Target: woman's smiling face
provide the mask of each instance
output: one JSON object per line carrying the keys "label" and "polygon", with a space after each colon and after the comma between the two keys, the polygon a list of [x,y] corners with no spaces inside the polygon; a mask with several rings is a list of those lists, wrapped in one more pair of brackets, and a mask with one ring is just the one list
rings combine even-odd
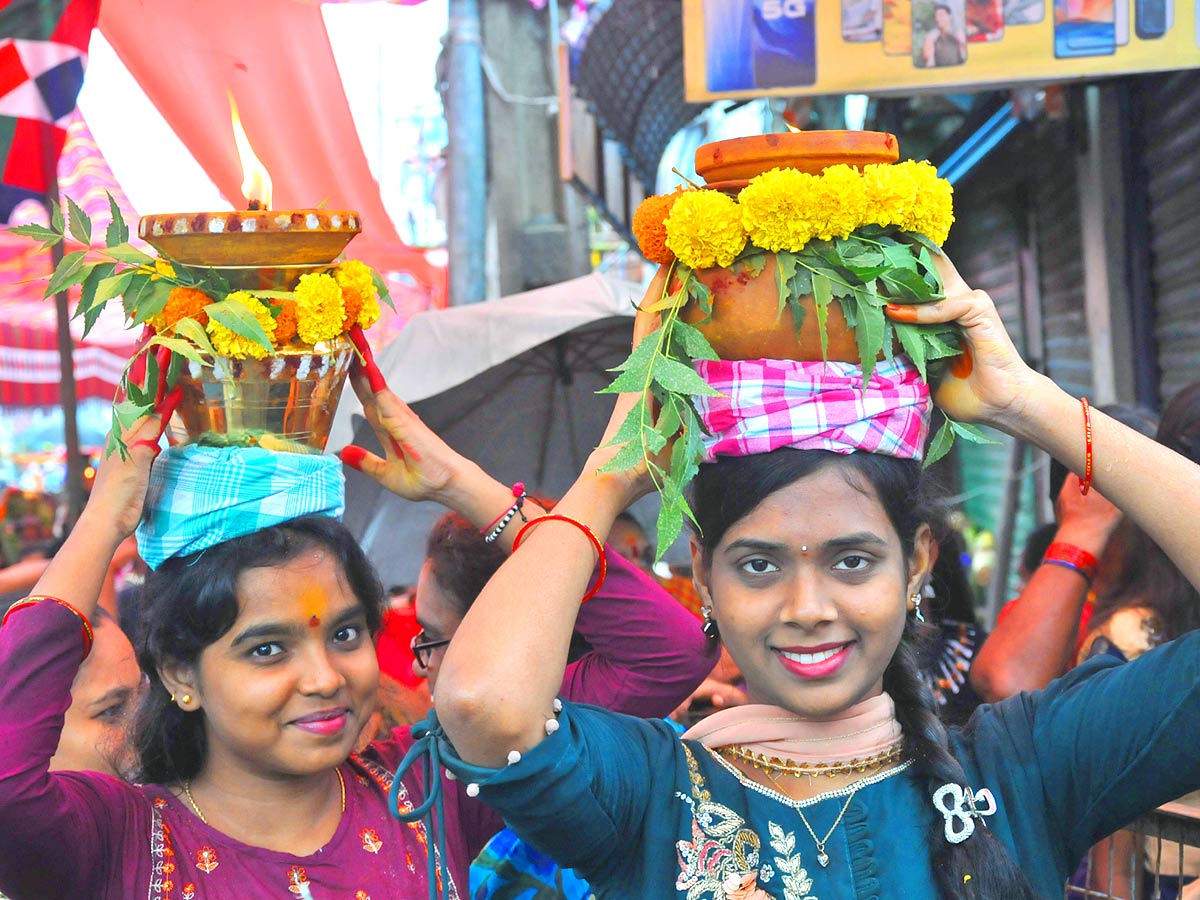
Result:
{"label": "woman's smiling face", "polygon": [[693,541],[694,569],[702,597],[711,605],[724,644],[741,668],[752,702],[781,706],[808,718],[833,715],[882,690],[882,677],[901,639],[910,595],[924,584],[931,562],[931,535],[926,525],[917,532],[912,559],[907,559],[899,536],[870,483],[847,468],[832,463],[770,495],[744,517],[732,524],[706,557]]}

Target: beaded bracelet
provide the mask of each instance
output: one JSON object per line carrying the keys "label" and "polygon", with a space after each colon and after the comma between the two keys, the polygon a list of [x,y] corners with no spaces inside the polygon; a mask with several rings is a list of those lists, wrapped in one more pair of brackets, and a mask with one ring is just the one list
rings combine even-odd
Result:
{"label": "beaded bracelet", "polygon": [[1090,584],[1095,577],[1098,564],[1097,558],[1091,553],[1076,546],[1062,542],[1054,542],[1048,548],[1043,558],[1043,563],[1070,569],[1077,572]]}
{"label": "beaded bracelet", "polygon": [[71,604],[59,598],[43,595],[27,597],[11,605],[0,621],[0,629],[4,626],[15,611],[32,606],[46,600],[56,603],[74,613],[80,620],[84,646],[83,659],[87,658],[91,651],[94,640],[94,635],[91,623],[88,618]]}
{"label": "beaded bracelet", "polygon": [[524,483],[516,482],[511,489],[516,502],[512,505],[486,528],[482,530],[480,534],[486,534],[485,542],[492,543],[496,541],[513,518],[519,514],[524,522],[529,521],[523,512],[522,507],[527,496]]}
{"label": "beaded bracelet", "polygon": [[598,593],[605,581],[607,574],[607,561],[602,544],[589,527],[580,521],[564,515],[552,513],[536,518],[526,523],[517,534],[513,547],[513,552],[517,550],[524,536],[532,527],[548,521],[561,521],[573,525],[584,533],[592,544],[598,556],[599,566],[599,574],[595,584],[583,597],[580,603],[585,603]]}

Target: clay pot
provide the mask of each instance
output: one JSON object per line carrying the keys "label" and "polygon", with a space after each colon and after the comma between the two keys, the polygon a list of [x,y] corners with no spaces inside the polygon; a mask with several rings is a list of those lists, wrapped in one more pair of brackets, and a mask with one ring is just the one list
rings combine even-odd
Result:
{"label": "clay pot", "polygon": [[[694,271],[693,276],[711,290],[713,303],[712,318],[707,324],[698,324],[705,314],[690,300],[680,311],[680,320],[699,328],[721,359],[728,360],[771,359],[820,360],[822,356],[817,316],[811,295],[800,298],[805,314],[799,336],[795,334],[791,310],[787,305],[780,315],[776,279],[777,260],[773,253],[768,253],[766,264],[760,274],[754,277],[725,268],[713,268]],[[826,359],[854,363],[860,362],[854,332],[847,325],[839,303],[835,300],[829,305],[826,326],[828,341]],[[671,292],[678,290],[681,278],[675,276],[670,287]]]}
{"label": "clay pot", "polygon": [[846,164],[858,167],[879,163],[895,163],[899,156],[898,141],[894,135],[878,132],[835,131],[831,130],[759,135],[708,143],[698,147],[695,157],[696,172],[707,181],[710,187],[735,189],[743,186],[748,179],[777,167],[792,168],[812,174],[819,174],[828,166]]}

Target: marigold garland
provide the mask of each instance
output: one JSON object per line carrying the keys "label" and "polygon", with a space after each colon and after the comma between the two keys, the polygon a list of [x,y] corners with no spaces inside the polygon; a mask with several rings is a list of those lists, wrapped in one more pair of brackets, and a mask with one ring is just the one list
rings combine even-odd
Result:
{"label": "marigold garland", "polygon": [[298,307],[295,300],[284,300],[275,319],[275,326],[274,343],[276,347],[284,347],[295,339],[298,334]]}
{"label": "marigold garland", "polygon": [[675,255],[666,244],[667,235],[665,221],[682,192],[681,187],[668,194],[650,196],[644,199],[635,212],[631,224],[631,228],[636,238],[641,252],[646,259],[656,264],[667,265],[674,261]]}
{"label": "marigold garland", "polygon": [[944,242],[954,221],[952,187],[928,161],[908,161],[896,164],[870,164],[860,171],[844,163],[828,167],[820,176],[788,168],[777,168],[752,178],[735,200],[718,191],[707,189],[693,190],[646,198],[635,213],[633,228],[644,256],[653,262],[668,264],[676,258],[690,269],[729,265],[743,249],[747,239],[756,247],[775,252],[799,252],[812,239],[846,238],[865,225],[896,226],[903,231],[921,234],[940,245]]}
{"label": "marigold garland", "polygon": [[745,247],[747,236],[737,204],[734,200],[721,192],[710,190],[685,191],[675,202],[665,222],[666,244],[679,260],[694,268],[724,267],[730,265]]}
{"label": "marigold garland", "polygon": [[158,333],[172,333],[176,324],[183,318],[192,318],[202,326],[208,325],[208,317],[204,309],[214,301],[207,294],[196,288],[178,286],[172,289],[162,310],[148,320],[148,324]]}
{"label": "marigold garland", "polygon": [[[208,322],[207,330],[214,348],[220,355],[236,359],[254,358],[261,359],[268,355],[267,349],[251,339],[242,336],[214,320]],[[227,296],[226,301],[240,304],[252,313],[269,338],[273,338],[276,330],[275,320],[266,304],[246,291],[236,291]]]}
{"label": "marigold garland", "polygon": [[334,339],[343,333],[343,323],[345,319],[345,307],[342,290],[333,276],[322,273],[302,275],[295,290],[298,316],[298,334],[301,341],[307,344],[313,344]]}

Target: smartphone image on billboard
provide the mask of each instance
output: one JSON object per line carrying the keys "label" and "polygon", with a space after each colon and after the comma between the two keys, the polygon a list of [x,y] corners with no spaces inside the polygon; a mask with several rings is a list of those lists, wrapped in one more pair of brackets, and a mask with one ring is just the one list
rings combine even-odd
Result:
{"label": "smartphone image on billboard", "polygon": [[950,0],[946,3],[933,0],[915,0],[912,4],[912,52],[914,66],[918,68],[939,68],[964,64],[967,59],[967,46],[965,0]]}
{"label": "smartphone image on billboard", "polygon": [[1135,30],[1137,37],[1141,40],[1153,40],[1163,37],[1169,29],[1170,25],[1168,17],[1173,0],[1135,0]]}
{"label": "smartphone image on billboard", "polygon": [[912,0],[883,0],[882,8],[883,20],[882,47],[885,55],[908,56],[912,54]]}
{"label": "smartphone image on billboard", "polygon": [[883,0],[841,0],[841,33],[843,42],[856,43],[878,42],[882,40]]}
{"label": "smartphone image on billboard", "polygon": [[751,43],[755,88],[777,88],[813,85],[816,81],[816,0],[753,0],[754,28]]}
{"label": "smartphone image on billboard", "polygon": [[1116,50],[1116,15],[1112,0],[1054,0],[1054,46],[1056,58],[1070,58],[1112,55]]}
{"label": "smartphone image on billboard", "polygon": [[1005,26],[1004,0],[965,0],[966,32],[968,42],[989,42],[1003,39]]}
{"label": "smartphone image on billboard", "polygon": [[1004,0],[1004,18],[1007,26],[1034,24],[1042,22],[1045,16],[1045,0]]}

